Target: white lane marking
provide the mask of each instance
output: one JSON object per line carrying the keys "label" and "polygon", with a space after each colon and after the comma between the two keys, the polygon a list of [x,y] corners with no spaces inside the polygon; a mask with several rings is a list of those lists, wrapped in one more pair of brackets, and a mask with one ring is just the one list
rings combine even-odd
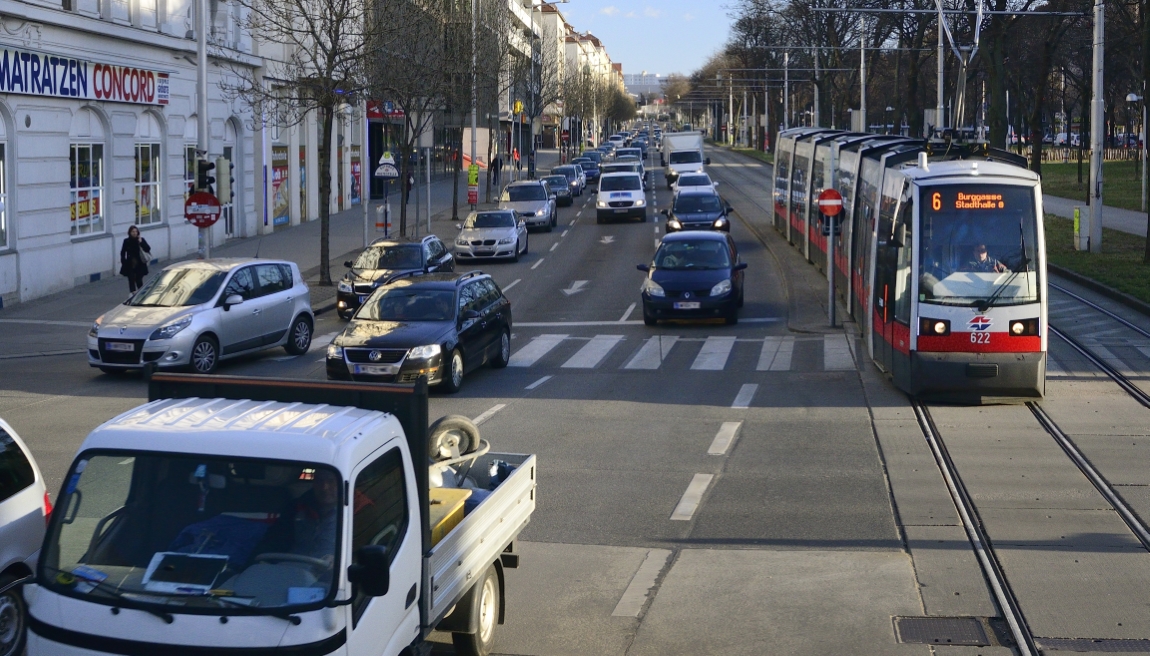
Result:
{"label": "white lane marking", "polygon": [[573,220],[569,222],[569,226],[573,226],[576,222],[576,220]]}
{"label": "white lane marking", "polygon": [[531,266],[531,270],[535,270],[537,268],[543,263],[544,259],[545,258],[540,258],[536,263]]}
{"label": "white lane marking", "polygon": [[758,389],[758,384],[743,384],[730,408],[735,409],[745,409],[749,408],[751,402]]}
{"label": "white lane marking", "polygon": [[743,422],[724,422],[721,426],[708,450],[708,455],[724,455],[727,451],[734,440]]}
{"label": "white lane marking", "polygon": [[795,340],[792,335],[784,337],[765,337],[756,370],[761,371],[790,371]]}
{"label": "white lane marking", "polygon": [[581,217],[582,213],[582,211],[578,211],[580,212],[577,212],[576,217]]}
{"label": "white lane marking", "polygon": [[642,325],[643,322],[639,320],[620,322],[616,320],[609,321],[595,321],[573,322],[515,322],[516,327],[549,328],[584,327],[612,326],[629,325]]}
{"label": "white lane marking", "polygon": [[563,364],[562,368],[575,368],[586,369],[595,368],[624,337],[621,335],[596,335],[574,355]]}
{"label": "white lane marking", "polygon": [[661,240],[657,238],[654,241],[654,245],[656,249],[658,248],[661,242]]}
{"label": "white lane marking", "polygon": [[649,338],[639,352],[623,367],[626,369],[657,370],[679,338],[678,336],[664,336],[660,335]]}
{"label": "white lane marking", "polygon": [[691,370],[701,370],[718,371],[724,368],[736,340],[734,336],[711,336],[706,339],[699,353],[691,366]]}
{"label": "white lane marking", "polygon": [[550,249],[549,252],[553,252],[559,246],[559,242],[555,242]]}
{"label": "white lane marking", "polygon": [[567,230],[565,230],[561,233],[560,238],[564,238],[569,233],[569,229]]}
{"label": "white lane marking", "polygon": [[855,369],[854,361],[847,338],[845,334],[826,334],[824,338],[824,370],[828,371],[851,370]]}
{"label": "white lane marking", "polygon": [[689,521],[698,507],[704,494],[714,477],[713,475],[696,473],[670,517],[673,521]]}
{"label": "white lane marking", "polygon": [[624,592],[611,616],[624,617],[637,617],[648,599],[649,592],[654,586],[660,573],[671,555],[671,550],[653,549],[648,552],[646,557]]}
{"label": "white lane marking", "polygon": [[578,280],[573,282],[569,288],[561,290],[565,295],[570,296],[578,293],[584,290],[589,281],[583,280]]}
{"label": "white lane marking", "polygon": [[93,325],[93,321],[82,322],[74,321],[56,321],[36,320],[14,319],[0,319],[0,324],[18,324],[45,325],[89,328]]}
{"label": "white lane marking", "polygon": [[477,426],[480,425],[489,419],[501,410],[506,407],[506,404],[497,404],[472,420]]}
{"label": "white lane marking", "polygon": [[505,292],[509,290],[520,282],[521,282],[521,279],[517,279],[512,282],[503,288],[504,293]]}
{"label": "white lane marking", "polygon": [[638,303],[632,302],[618,322],[622,323],[627,321],[627,320],[635,309]]}
{"label": "white lane marking", "polygon": [[564,334],[546,334],[538,336],[517,352],[513,354],[509,362],[510,367],[530,367],[565,340],[569,336]]}
{"label": "white lane marking", "polygon": [[615,238],[609,235],[604,235],[600,241],[601,244],[608,245],[613,243]]}
{"label": "white lane marking", "polygon": [[548,375],[544,376],[526,387],[525,390],[533,390],[537,388],[552,378],[554,376]]}
{"label": "white lane marking", "polygon": [[740,322],[747,323],[772,323],[780,321],[782,319],[775,317],[742,318],[740,316]]}
{"label": "white lane marking", "polygon": [[655,227],[654,225],[654,232],[655,234],[659,234],[660,232],[660,227],[656,225]]}

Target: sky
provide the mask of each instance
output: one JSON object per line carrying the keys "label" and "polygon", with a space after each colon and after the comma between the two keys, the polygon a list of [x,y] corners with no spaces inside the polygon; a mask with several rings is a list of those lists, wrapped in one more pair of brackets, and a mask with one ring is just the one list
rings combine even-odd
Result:
{"label": "sky", "polygon": [[722,0],[571,0],[566,4],[557,5],[572,26],[579,32],[590,31],[602,40],[613,62],[623,64],[625,74],[646,72],[659,74],[682,73],[688,75],[703,65],[709,56],[723,46],[729,35],[730,20]]}

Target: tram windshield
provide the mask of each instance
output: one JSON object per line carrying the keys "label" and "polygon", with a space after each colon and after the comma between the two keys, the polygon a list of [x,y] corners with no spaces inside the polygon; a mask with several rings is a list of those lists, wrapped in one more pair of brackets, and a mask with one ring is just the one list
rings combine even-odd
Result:
{"label": "tram windshield", "polygon": [[1038,245],[1034,193],[1031,187],[992,184],[964,185],[922,187],[919,201],[921,220],[919,301],[949,305],[997,306],[1030,303],[1038,301],[1037,257]]}

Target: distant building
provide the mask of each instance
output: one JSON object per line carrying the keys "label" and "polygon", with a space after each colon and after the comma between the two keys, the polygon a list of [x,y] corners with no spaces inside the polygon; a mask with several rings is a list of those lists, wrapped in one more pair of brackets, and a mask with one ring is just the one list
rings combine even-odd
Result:
{"label": "distant building", "polygon": [[643,72],[636,74],[624,74],[623,77],[625,89],[631,95],[636,96],[643,94],[648,96],[653,94],[657,95],[662,93],[662,86],[665,78],[659,74]]}

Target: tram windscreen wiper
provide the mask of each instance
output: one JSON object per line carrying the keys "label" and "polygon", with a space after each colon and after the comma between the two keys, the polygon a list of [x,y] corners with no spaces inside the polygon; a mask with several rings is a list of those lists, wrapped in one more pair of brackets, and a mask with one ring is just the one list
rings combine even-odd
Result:
{"label": "tram windscreen wiper", "polygon": [[988,298],[975,301],[972,305],[977,308],[980,312],[986,312],[1018,276],[1021,273],[1026,271],[1030,261],[1026,256],[1025,232],[1022,221],[1020,219],[1020,258],[1019,265],[1012,269],[1011,275],[1005,280],[999,284]]}

